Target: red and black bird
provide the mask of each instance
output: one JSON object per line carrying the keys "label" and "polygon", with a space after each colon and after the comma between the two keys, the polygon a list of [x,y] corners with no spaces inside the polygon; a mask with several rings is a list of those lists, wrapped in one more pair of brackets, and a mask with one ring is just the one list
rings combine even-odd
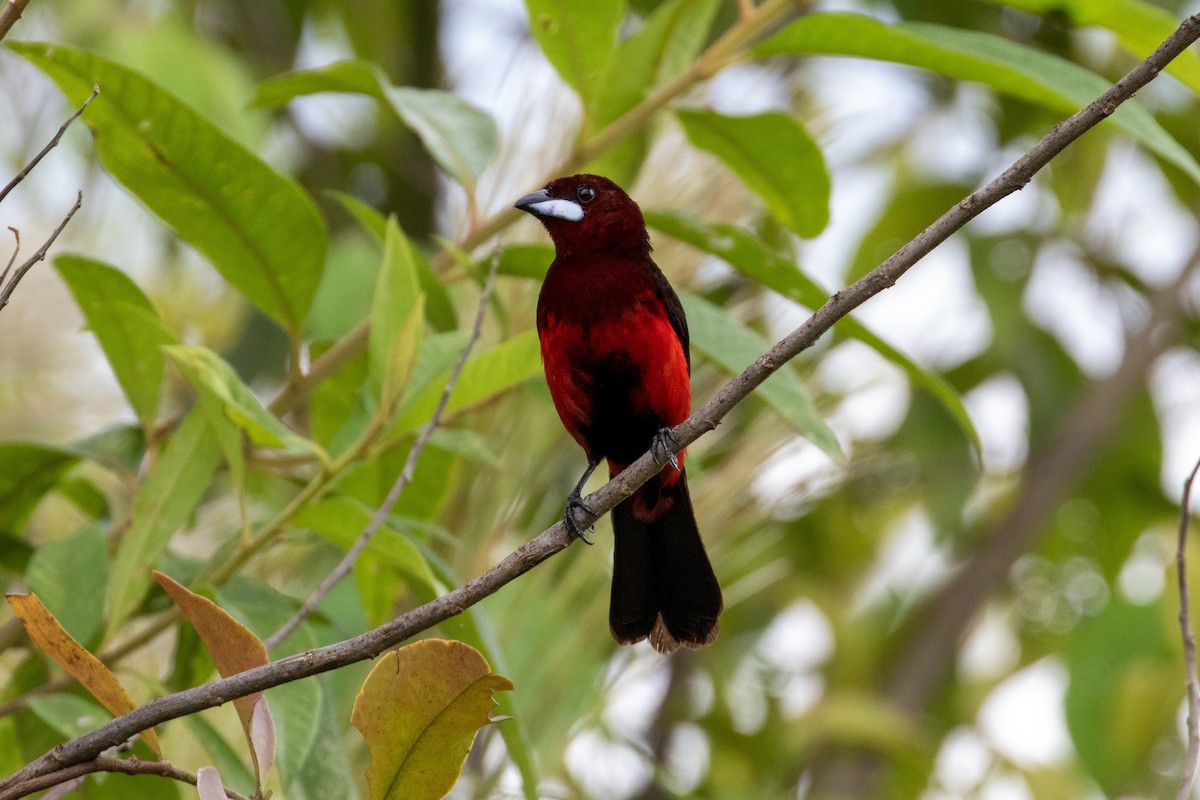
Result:
{"label": "red and black bird", "polygon": [[552,398],[564,426],[585,451],[589,466],[568,498],[565,519],[570,530],[582,537],[574,521],[573,510],[582,506],[581,487],[601,460],[608,461],[610,477],[618,474],[650,448],[667,455],[671,464],[611,512],[615,541],[609,624],[617,642],[630,645],[648,637],[656,649],[667,654],[681,646],[695,649],[714,641],[723,604],[720,589],[703,545],[694,516],[683,465],[685,453],[672,458],[665,444],[669,429],[689,417],[691,402],[689,336],[684,312],[677,295],[651,257],[651,245],[640,208],[620,187],[604,177],[584,174],[555,179],[543,189],[520,198],[514,206],[537,216],[550,235],[557,251],[539,296],[537,319],[544,368]]}

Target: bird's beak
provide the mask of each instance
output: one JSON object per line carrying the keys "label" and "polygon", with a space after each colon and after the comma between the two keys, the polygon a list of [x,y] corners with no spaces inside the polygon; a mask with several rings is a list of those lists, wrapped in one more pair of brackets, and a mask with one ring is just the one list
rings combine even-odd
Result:
{"label": "bird's beak", "polygon": [[522,197],[514,204],[516,208],[540,217],[553,217],[573,222],[577,222],[583,218],[584,214],[582,206],[572,201],[551,197],[547,189],[542,189]]}

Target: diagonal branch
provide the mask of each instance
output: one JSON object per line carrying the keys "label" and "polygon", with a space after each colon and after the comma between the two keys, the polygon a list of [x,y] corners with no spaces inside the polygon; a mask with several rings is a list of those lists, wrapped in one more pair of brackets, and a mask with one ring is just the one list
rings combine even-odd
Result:
{"label": "diagonal branch", "polygon": [[[91,759],[143,729],[271,687],[375,657],[408,638],[465,610],[568,546],[573,540],[561,521],[516,550],[491,569],[445,595],[357,637],[302,653],[208,684],[161,697],[86,734],[59,745],[0,784],[0,800],[11,800],[25,795],[30,780]],[[1166,42],[1095,101],[1053,129],[1033,148],[996,179],[969,195],[868,275],[835,294],[802,325],[771,348],[672,432],[680,450],[717,426],[727,413],[781,366],[811,345],[847,313],[890,286],[931,250],[987,208],[1026,185],[1033,175],[1067,146],[1105,118],[1151,80],[1174,58],[1200,37],[1200,14],[1188,18]],[[603,515],[662,468],[648,452],[615,478],[585,499],[588,506]],[[586,525],[595,518],[586,513],[577,521]]]}
{"label": "diagonal branch", "polygon": [[21,17],[23,12],[32,0],[8,0],[4,4],[3,8],[0,8],[0,40],[2,40]]}
{"label": "diagonal branch", "polygon": [[480,297],[472,331],[461,351],[432,415],[409,451],[400,474],[365,528],[332,572],[327,576],[293,616],[264,642],[268,649],[272,649],[294,632],[338,583],[348,575],[371,540],[381,527],[414,475],[417,461],[441,422],[446,407],[474,345],[480,337],[487,307],[493,290],[501,252],[497,249],[493,255],[483,291]]}
{"label": "diagonal branch", "polygon": [[[166,761],[143,761],[134,757],[126,759],[110,756],[99,756],[93,759],[76,764],[42,776],[29,782],[29,792],[38,791],[69,782],[83,779],[87,775],[100,772],[133,775],[155,775],[195,786],[197,782],[197,776]],[[246,800],[246,797],[226,788],[226,797],[230,800]]]}
{"label": "diagonal branch", "polygon": [[[82,202],[82,192],[78,192],[76,201],[63,220],[39,249],[28,260],[21,264],[4,285],[0,289],[0,311],[4,308],[8,303],[19,282],[34,265],[45,258],[48,250],[81,206]],[[8,275],[8,268],[5,268],[4,276]]]}
{"label": "diagonal branch", "polygon": [[[0,203],[4,200],[7,196],[37,165],[60,141],[67,129],[84,111],[91,102],[97,97],[100,92],[99,85],[94,85],[91,94],[75,112],[72,116],[63,123],[53,137],[7,185],[0,192]],[[0,39],[4,31],[0,30]]]}
{"label": "diagonal branch", "polygon": [[13,252],[2,273],[0,273],[0,287],[3,287],[11,269],[19,254],[20,250],[20,233],[18,229],[11,226],[7,226],[13,235],[15,240]]}

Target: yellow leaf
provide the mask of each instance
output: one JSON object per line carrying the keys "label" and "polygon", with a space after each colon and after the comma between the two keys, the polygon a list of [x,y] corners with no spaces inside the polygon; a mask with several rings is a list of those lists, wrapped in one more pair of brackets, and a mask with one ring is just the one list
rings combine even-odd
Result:
{"label": "yellow leaf", "polygon": [[384,655],[371,671],[357,697],[351,720],[363,735],[371,755],[366,773],[370,800],[437,800],[445,796],[455,783],[478,729],[494,721],[489,713],[496,704],[491,693],[515,688],[509,678],[493,673],[481,653],[460,642],[431,639],[420,641]]}
{"label": "yellow leaf", "polygon": [[[13,595],[9,594],[7,600],[15,615],[22,621],[30,638],[37,647],[52,658],[77,680],[108,710],[116,716],[135,710],[136,705],[112,672],[98,659],[71,636],[45,607],[35,594]],[[161,747],[153,728],[141,732],[142,738],[157,755],[161,756]]]}
{"label": "yellow leaf", "polygon": [[[205,645],[222,677],[227,677],[269,663],[268,654],[262,642],[256,635],[209,599],[196,594],[161,572],[153,571],[154,578],[193,625]],[[260,700],[265,703],[262,691],[232,700],[240,719],[260,778],[259,759],[252,727],[255,708]]]}

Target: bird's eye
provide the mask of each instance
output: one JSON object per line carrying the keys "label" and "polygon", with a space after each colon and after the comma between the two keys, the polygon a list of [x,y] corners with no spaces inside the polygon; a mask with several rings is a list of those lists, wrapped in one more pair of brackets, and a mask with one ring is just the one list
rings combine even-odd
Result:
{"label": "bird's eye", "polygon": [[590,203],[595,199],[596,191],[592,186],[584,185],[577,190],[577,198],[583,203]]}

